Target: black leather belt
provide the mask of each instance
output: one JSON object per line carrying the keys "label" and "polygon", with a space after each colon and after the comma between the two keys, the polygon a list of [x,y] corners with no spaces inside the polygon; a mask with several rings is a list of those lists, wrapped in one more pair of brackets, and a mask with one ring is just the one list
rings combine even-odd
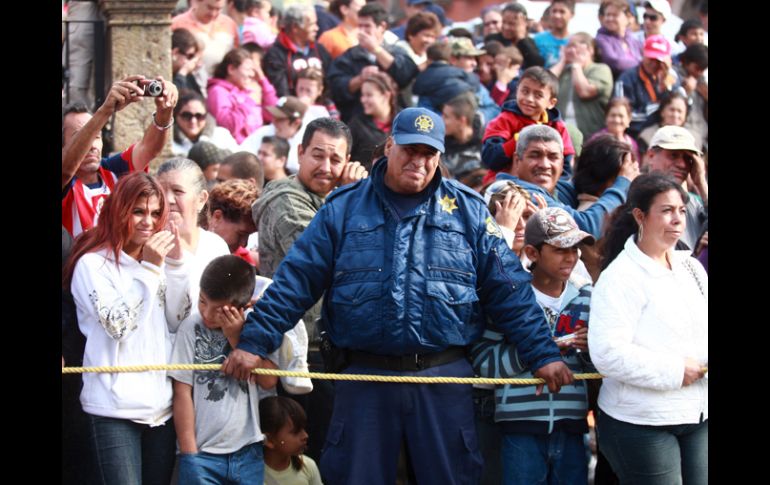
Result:
{"label": "black leather belt", "polygon": [[422,370],[466,358],[465,347],[451,347],[442,351],[432,353],[416,354],[411,354],[399,356],[379,355],[361,351],[351,350],[349,353],[350,359],[350,363],[353,364],[387,370],[402,371],[415,371]]}

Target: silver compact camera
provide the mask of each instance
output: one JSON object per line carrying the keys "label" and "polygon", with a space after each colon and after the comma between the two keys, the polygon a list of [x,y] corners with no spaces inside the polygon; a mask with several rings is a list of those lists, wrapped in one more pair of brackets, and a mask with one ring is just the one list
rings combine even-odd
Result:
{"label": "silver compact camera", "polygon": [[[162,95],[163,91],[163,82],[156,80],[154,80],[149,83],[143,86],[144,91],[143,96],[158,97]],[[136,83],[142,87],[140,81]]]}

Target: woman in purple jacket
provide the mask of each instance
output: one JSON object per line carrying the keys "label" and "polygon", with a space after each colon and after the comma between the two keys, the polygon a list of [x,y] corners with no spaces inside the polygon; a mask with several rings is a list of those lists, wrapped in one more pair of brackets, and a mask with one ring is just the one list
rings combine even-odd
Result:
{"label": "woman in purple jacket", "polygon": [[639,64],[642,58],[642,41],[633,37],[632,32],[628,29],[630,10],[627,2],[623,0],[603,0],[599,9],[599,18],[601,25],[595,37],[596,44],[601,53],[601,62],[610,66],[615,80],[624,71]]}

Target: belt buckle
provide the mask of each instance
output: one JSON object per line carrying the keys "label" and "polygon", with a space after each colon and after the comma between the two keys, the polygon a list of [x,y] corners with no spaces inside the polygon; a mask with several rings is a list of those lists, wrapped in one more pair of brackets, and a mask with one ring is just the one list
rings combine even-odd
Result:
{"label": "belt buckle", "polygon": [[425,363],[422,355],[420,354],[415,354],[414,357],[415,366],[416,370],[422,370],[424,369],[424,365]]}

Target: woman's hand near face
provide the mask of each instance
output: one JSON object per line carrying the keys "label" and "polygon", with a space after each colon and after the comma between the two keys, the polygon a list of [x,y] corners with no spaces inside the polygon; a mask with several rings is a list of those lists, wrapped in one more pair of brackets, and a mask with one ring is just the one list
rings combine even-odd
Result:
{"label": "woman's hand near face", "polygon": [[527,206],[527,203],[524,197],[517,194],[512,190],[507,193],[502,201],[495,201],[496,210],[495,219],[498,224],[511,230],[515,231],[518,222]]}
{"label": "woman's hand near face", "polygon": [[152,235],[142,248],[142,260],[153,264],[157,266],[161,266],[169,252],[175,245],[174,241],[175,237],[171,232],[172,231],[164,230]]}
{"label": "woman's hand near face", "polygon": [[182,243],[179,234],[179,229],[173,221],[169,221],[168,230],[172,233],[173,237],[173,241],[174,247],[168,252],[167,257],[177,260],[181,260],[183,256],[182,247]]}

